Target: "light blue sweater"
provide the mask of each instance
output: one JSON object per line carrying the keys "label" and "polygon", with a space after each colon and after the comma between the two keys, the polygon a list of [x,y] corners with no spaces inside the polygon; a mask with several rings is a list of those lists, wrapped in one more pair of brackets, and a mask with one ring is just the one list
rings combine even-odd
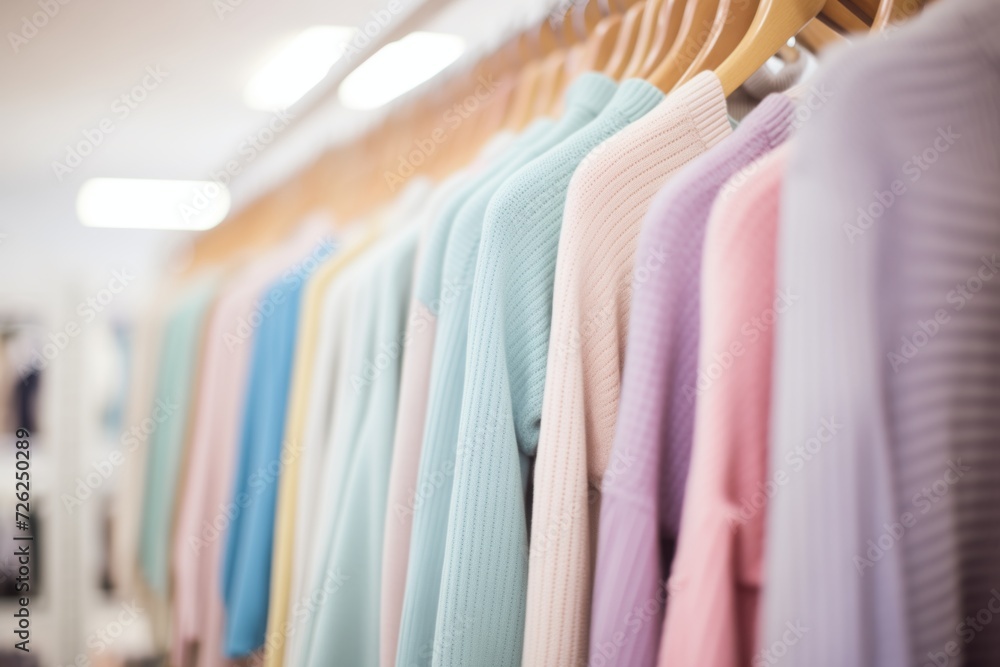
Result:
{"label": "light blue sweater", "polygon": [[[397,654],[397,667],[430,666],[434,644],[434,635],[450,503],[463,387],[470,297],[484,216],[490,200],[499,187],[520,168],[592,121],[611,98],[616,88],[615,81],[602,75],[587,72],[572,85],[567,94],[566,111],[558,122],[539,121],[525,134],[534,141],[497,162],[490,175],[464,203],[450,228],[443,262],[436,263],[440,274],[438,323],[431,374],[426,421],[417,488],[406,589]],[[423,296],[429,301],[435,297],[428,290]]]}
{"label": "light blue sweater", "polygon": [[412,289],[412,274],[420,227],[409,226],[377,250],[368,267],[355,302],[358,306],[367,303],[365,320],[351,323],[364,333],[351,346],[349,363],[353,365],[347,390],[349,407],[346,417],[351,421],[353,436],[345,448],[335,480],[323,480],[338,486],[336,506],[324,515],[320,529],[325,554],[309,583],[309,591],[322,591],[320,603],[308,621],[309,626],[302,665],[377,665],[379,653],[379,609],[383,536],[403,345],[408,303]]}
{"label": "light blue sweater", "polygon": [[569,180],[580,162],[601,142],[644,114],[662,100],[663,94],[644,80],[625,80],[596,119],[587,126],[517,171],[495,194],[487,208],[471,295],[466,363],[456,463],[435,632],[434,667],[494,666],[515,667],[521,659],[527,574],[528,540],[526,494],[528,476],[538,439],[551,319],[553,283],[562,217]]}
{"label": "light blue sweater", "polygon": [[225,654],[232,657],[248,655],[264,644],[270,589],[269,585],[277,487],[283,465],[281,458],[292,363],[297,333],[300,298],[308,271],[301,269],[288,272],[261,295],[260,302],[274,307],[260,306],[262,320],[254,338],[248,385],[244,401],[242,426],[233,481],[232,505],[237,508],[228,529],[222,564],[222,593],[227,613],[224,643]]}

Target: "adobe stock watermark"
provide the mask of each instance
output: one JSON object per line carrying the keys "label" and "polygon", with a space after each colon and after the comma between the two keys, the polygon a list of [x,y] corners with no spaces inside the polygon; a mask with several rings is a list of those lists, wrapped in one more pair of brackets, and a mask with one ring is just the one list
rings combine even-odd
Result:
{"label": "adobe stock watermark", "polygon": [[759,315],[751,318],[740,326],[740,336],[726,347],[713,353],[710,361],[699,370],[695,385],[688,385],[683,388],[683,393],[690,403],[707,391],[754,345],[774,326],[780,316],[788,311],[800,297],[787,290],[778,290],[771,307],[766,309]]}
{"label": "adobe stock watermark", "polygon": [[184,220],[189,221],[205,212],[216,198],[220,196],[234,177],[238,175],[286,129],[288,128],[295,116],[286,110],[279,110],[273,114],[266,124],[253,133],[245,136],[237,147],[238,158],[227,161],[223,168],[209,172],[210,180],[196,191],[191,200],[178,203],[178,210]]}
{"label": "adobe stock watermark", "polygon": [[306,595],[297,600],[290,610],[284,626],[270,631],[265,636],[264,644],[245,659],[244,667],[257,666],[263,665],[267,651],[275,652],[280,651],[287,643],[306,622],[309,618],[316,614],[327,598],[339,591],[351,579],[339,568],[327,570],[322,583]]}
{"label": "adobe stock watermark", "polygon": [[993,621],[995,616],[1000,614],[1000,591],[995,588],[990,590],[991,595],[984,606],[978,610],[974,616],[970,615],[957,625],[955,631],[961,640],[962,644],[956,641],[948,641],[944,646],[942,651],[932,651],[927,654],[930,661],[925,663],[925,667],[949,667],[953,658],[958,658],[964,645],[968,645]]}
{"label": "adobe stock watermark", "polygon": [[275,312],[277,307],[284,302],[288,295],[287,290],[294,287],[308,279],[319,267],[324,262],[336,252],[338,246],[332,237],[323,237],[309,255],[295,263],[281,275],[281,285],[273,286],[255,301],[248,314],[238,317],[234,331],[223,333],[223,340],[229,350],[233,351],[251,338],[255,331]]}
{"label": "adobe stock watermark", "polygon": [[435,317],[439,314],[442,307],[453,304],[462,290],[462,285],[449,278],[443,281],[440,296],[434,300],[427,311],[421,309],[411,314],[408,325],[405,329],[400,339],[382,343],[373,359],[367,359],[363,362],[361,374],[352,374],[350,381],[355,392],[359,392],[364,388],[371,385],[378,376],[393,363],[401,358],[407,344],[414,336],[423,331],[431,324],[429,317]]}
{"label": "adobe stock watermark", "polygon": [[171,417],[175,414],[179,406],[176,401],[157,398],[149,417],[122,433],[119,440],[120,446],[98,461],[91,464],[92,470],[76,478],[73,493],[64,493],[59,497],[66,509],[71,514],[79,507],[83,505],[103,483],[109,479],[117,468],[123,465],[128,455],[132,453],[144,443]]}
{"label": "adobe stock watermark", "polygon": [[475,431],[471,439],[465,439],[459,440],[454,457],[447,459],[435,469],[421,472],[418,476],[416,487],[410,489],[409,498],[405,504],[397,503],[393,509],[398,521],[402,522],[411,517],[443,487],[451,478],[455,472],[458,456],[470,454],[476,449],[487,446],[497,436],[501,422],[498,416],[494,414],[488,417],[486,423],[480,425]]}
{"label": "adobe stock watermark", "polygon": [[54,19],[71,0],[37,0],[36,4],[40,10],[33,13],[29,16],[22,16],[18,32],[8,31],[7,37],[12,49],[15,54],[32,39],[39,34],[40,30],[47,26],[50,20]]}
{"label": "adobe stock watermark", "polygon": [[75,311],[81,320],[69,320],[55,330],[50,332],[40,349],[31,349],[29,362],[19,369],[20,376],[24,377],[34,370],[41,371],[48,367],[49,363],[59,356],[83,330],[82,325],[92,323],[135,278],[128,270],[124,269],[112,271],[112,276],[104,288],[78,304]]}
{"label": "adobe stock watermark", "polygon": [[452,132],[474,115],[487,103],[499,85],[491,76],[481,75],[477,80],[477,85],[472,93],[454,104],[441,115],[442,125],[437,126],[428,136],[413,140],[413,147],[406,152],[399,155],[395,171],[383,171],[383,178],[390,192],[394,192],[422,165],[436,153],[439,146],[448,141]]}
{"label": "adobe stock watermark", "polygon": [[123,602],[116,618],[89,635],[86,640],[86,645],[90,651],[78,653],[72,662],[64,667],[89,667],[96,664],[103,664],[102,660],[93,660],[105,654],[122,636],[128,627],[132,626],[145,612],[134,599],[127,603]]}
{"label": "adobe stock watermark", "polygon": [[945,296],[952,312],[944,308],[937,309],[931,318],[919,321],[911,334],[902,336],[899,348],[887,352],[887,359],[893,372],[898,372],[900,368],[914,359],[941,331],[952,320],[952,313],[960,312],[1000,271],[1000,264],[997,260],[997,255],[993,253],[992,257],[980,256],[980,265],[976,272],[965,281],[957,284]]}
{"label": "adobe stock watermark", "polygon": [[[615,316],[618,300],[614,295],[598,309],[587,312],[580,326],[573,327],[568,341],[560,341],[555,343],[555,350],[557,354],[564,358],[579,351],[584,341],[588,340],[611,323]],[[629,284],[623,286],[619,293],[631,290],[632,299],[636,291],[649,282],[666,263],[668,254],[663,246],[656,246],[650,250],[649,254],[634,268],[632,280]],[[630,294],[624,294],[624,301],[630,300]]]}
{"label": "adobe stock watermark", "polygon": [[293,442],[286,447],[282,446],[279,457],[265,465],[259,466],[251,472],[247,478],[246,490],[237,494],[230,500],[221,504],[212,520],[203,521],[198,535],[187,535],[187,547],[196,555],[211,543],[220,538],[242,511],[250,507],[264,490],[277,483],[283,470],[302,453],[301,443]]}
{"label": "adobe stock watermark", "polygon": [[[734,530],[744,525],[766,508],[767,504],[791,479],[789,472],[784,468],[779,468],[771,474],[770,478],[757,484],[757,490],[743,498],[736,514],[730,516],[730,525]],[[845,427],[833,417],[820,419],[820,425],[812,436],[797,445],[785,455],[785,464],[795,473],[800,472],[806,464],[816,458],[825,446]]]}
{"label": "adobe stock watermark", "polygon": [[868,548],[864,555],[855,555],[852,560],[859,574],[863,576],[866,570],[873,567],[905,536],[906,532],[917,524],[921,517],[925,515],[950,492],[951,488],[972,468],[962,464],[960,457],[955,461],[948,461],[946,469],[941,478],[926,486],[910,499],[915,511],[904,511],[894,523],[883,523],[883,532],[875,538],[867,541]]}
{"label": "adobe stock watermark", "polygon": [[779,638],[766,647],[761,649],[752,659],[751,663],[753,667],[763,667],[777,664],[788,654],[790,649],[798,643],[809,630],[797,619],[794,623],[790,621],[786,622],[784,631]]}
{"label": "adobe stock watermark", "polygon": [[912,155],[901,167],[902,178],[898,178],[892,181],[887,190],[878,190],[873,192],[873,200],[866,206],[858,208],[855,222],[844,223],[843,228],[846,236],[852,244],[889,211],[900,198],[907,193],[908,186],[916,183],[937,161],[945,153],[960,139],[961,135],[953,130],[950,125],[945,128],[940,127],[936,129],[937,135],[929,146],[919,153]]}
{"label": "adobe stock watermark", "polygon": [[51,163],[53,172],[60,182],[82,164],[85,158],[92,154],[104,141],[106,137],[114,132],[118,127],[117,123],[125,121],[170,74],[157,65],[145,67],[143,78],[134,86],[114,100],[110,106],[110,112],[93,126],[81,130],[82,138],[75,143],[67,144],[65,148],[65,155],[62,161],[56,160]]}

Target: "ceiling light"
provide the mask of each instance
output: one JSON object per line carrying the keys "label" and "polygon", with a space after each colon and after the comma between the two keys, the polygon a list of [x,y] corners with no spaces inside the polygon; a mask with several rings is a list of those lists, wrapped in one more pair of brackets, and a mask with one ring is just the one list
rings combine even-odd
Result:
{"label": "ceiling light", "polygon": [[86,226],[97,227],[184,230],[203,230],[213,227],[223,220],[229,211],[231,200],[225,185],[211,181],[181,181],[103,178],[95,178],[85,182],[78,192],[76,207],[80,221]]}
{"label": "ceiling light", "polygon": [[344,54],[346,45],[355,32],[355,28],[335,26],[314,26],[302,32],[290,42],[249,81],[244,92],[244,100],[252,108],[269,111],[288,108],[315,86],[326,76],[331,66]]}
{"label": "ceiling light", "polygon": [[340,102],[346,107],[356,109],[371,109],[379,107],[429,79],[456,60],[464,51],[464,42],[460,37],[448,34],[421,32],[414,32],[399,40],[384,46],[345,78],[338,90]]}

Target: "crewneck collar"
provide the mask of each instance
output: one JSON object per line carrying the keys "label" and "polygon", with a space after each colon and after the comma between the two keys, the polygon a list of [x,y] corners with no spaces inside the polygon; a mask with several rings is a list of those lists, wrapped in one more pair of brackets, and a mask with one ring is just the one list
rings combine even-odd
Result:
{"label": "crewneck collar", "polygon": [[570,110],[579,110],[587,112],[595,116],[601,112],[613,97],[618,87],[615,81],[606,75],[595,72],[584,72],[570,85],[565,95],[565,109]]}
{"label": "crewneck collar", "polygon": [[618,87],[614,95],[602,111],[601,116],[613,116],[621,119],[627,124],[639,119],[664,99],[664,94],[649,82],[642,79],[635,78],[623,81]]}

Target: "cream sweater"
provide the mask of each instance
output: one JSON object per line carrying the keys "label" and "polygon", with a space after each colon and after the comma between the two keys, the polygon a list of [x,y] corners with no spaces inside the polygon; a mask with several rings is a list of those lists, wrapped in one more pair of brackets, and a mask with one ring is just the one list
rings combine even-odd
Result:
{"label": "cream sweater", "polygon": [[558,250],[550,341],[538,448],[535,468],[523,665],[530,667],[574,666],[586,664],[594,545],[596,540],[601,480],[607,467],[613,439],[631,294],[634,284],[656,272],[657,265],[646,267],[633,278],[633,258],[642,219],[654,195],[673,174],[731,133],[725,98],[716,76],[705,72],[677,90],[646,115],[592,150],[576,171],[570,184]]}

